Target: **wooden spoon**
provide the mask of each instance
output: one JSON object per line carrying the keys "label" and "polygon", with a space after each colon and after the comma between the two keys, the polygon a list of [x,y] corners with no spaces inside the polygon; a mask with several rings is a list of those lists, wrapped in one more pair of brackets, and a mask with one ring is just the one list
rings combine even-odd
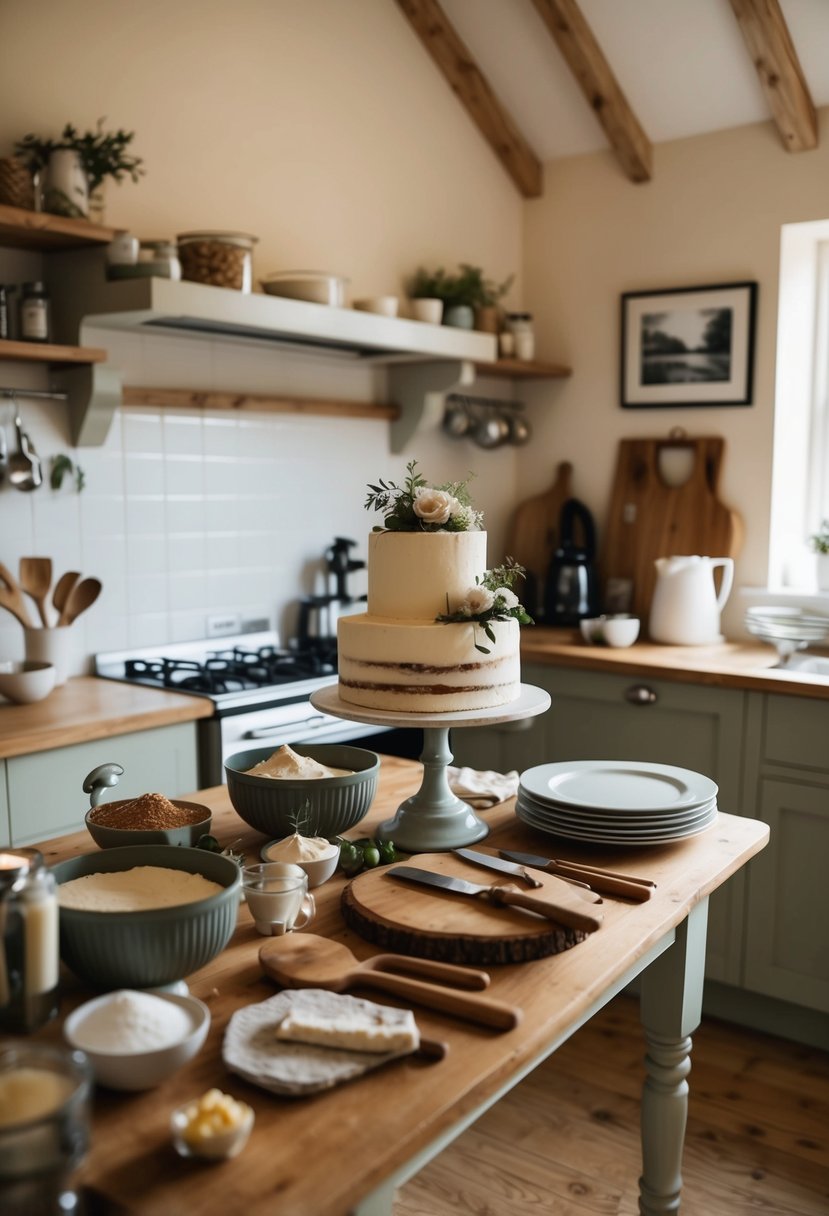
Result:
{"label": "wooden spoon", "polygon": [[58,615],[58,622],[69,595],[80,577],[80,572],[68,571],[62,575],[55,586],[52,598],[52,604]]}
{"label": "wooden spoon", "polygon": [[58,626],[64,626],[73,623],[76,618],[93,604],[98,597],[102,588],[101,582],[95,578],[86,578],[75,585],[69,594],[63,610],[58,621]]}
{"label": "wooden spoon", "polygon": [[47,601],[52,582],[52,560],[47,557],[21,557],[19,564],[20,587],[34,601],[37,606],[42,625],[46,628],[51,627],[47,611]]}
{"label": "wooden spoon", "polygon": [[28,628],[32,626],[32,622],[18,583],[8,569],[0,562],[0,606],[4,607],[16,617],[24,627]]}
{"label": "wooden spoon", "polygon": [[[320,988],[339,993],[355,987],[375,989],[500,1031],[510,1030],[519,1025],[521,1010],[490,998],[473,995],[422,980],[377,969],[377,960],[359,961],[346,946],[313,934],[288,934],[268,941],[259,949],[259,960],[265,974],[284,987]],[[394,955],[395,962],[414,963],[419,973],[447,978],[446,965],[424,960],[401,959]]]}

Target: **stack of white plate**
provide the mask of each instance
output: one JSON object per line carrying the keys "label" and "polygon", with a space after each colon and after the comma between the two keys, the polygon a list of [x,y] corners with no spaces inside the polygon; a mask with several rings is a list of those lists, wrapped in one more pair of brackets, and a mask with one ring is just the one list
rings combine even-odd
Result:
{"label": "stack of white plate", "polygon": [[686,769],[652,763],[617,761],[576,761],[539,765],[522,773],[516,803],[516,815],[525,824],[554,835],[585,842],[632,846],[669,842],[701,833],[717,819],[717,785],[706,776]]}
{"label": "stack of white plate", "polygon": [[810,644],[822,641],[829,633],[829,617],[810,613],[802,609],[776,606],[763,607],[757,606],[747,609],[745,620],[747,630],[753,635],[773,645],[783,657]]}

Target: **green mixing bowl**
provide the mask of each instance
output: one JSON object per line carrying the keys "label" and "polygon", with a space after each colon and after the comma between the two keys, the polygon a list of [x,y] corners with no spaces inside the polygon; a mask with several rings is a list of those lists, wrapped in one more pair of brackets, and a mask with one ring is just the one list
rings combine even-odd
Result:
{"label": "green mixing bowl", "polygon": [[128,829],[112,827],[95,821],[92,817],[98,812],[117,808],[132,800],[122,800],[111,803],[103,803],[87,812],[84,822],[95,843],[101,848],[130,847],[147,844],[196,845],[200,837],[210,833],[212,814],[208,807],[195,803],[173,799],[173,805],[184,810],[200,810],[204,813],[198,822],[177,828],[159,829]]}
{"label": "green mixing bowl", "polygon": [[241,875],[238,865],[225,856],[199,849],[161,844],[111,848],[67,860],[51,867],[58,885],[88,874],[128,870],[137,866],[151,866],[200,874],[223,888],[207,898],[178,906],[134,912],[108,912],[60,908],[60,958],[83,981],[93,987],[104,989],[158,987],[179,981],[207,964],[226,947],[235,930],[240,899]]}
{"label": "green mixing bowl", "polygon": [[247,770],[274,754],[274,746],[256,748],[234,754],[224,762],[229,798],[235,810],[247,824],[272,839],[282,838],[298,830],[305,836],[335,837],[354,826],[365,817],[375,796],[380,763],[379,756],[372,751],[343,744],[291,745],[297,754],[311,758],[328,767],[350,770],[347,775],[312,780],[278,779],[252,775]]}

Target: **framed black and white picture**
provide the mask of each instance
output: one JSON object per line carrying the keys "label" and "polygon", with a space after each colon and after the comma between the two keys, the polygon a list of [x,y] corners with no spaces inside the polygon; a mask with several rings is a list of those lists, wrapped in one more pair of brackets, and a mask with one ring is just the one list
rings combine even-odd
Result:
{"label": "framed black and white picture", "polygon": [[734,406],[751,405],[757,283],[748,282],[702,287],[626,293],[622,296],[621,405],[625,408]]}

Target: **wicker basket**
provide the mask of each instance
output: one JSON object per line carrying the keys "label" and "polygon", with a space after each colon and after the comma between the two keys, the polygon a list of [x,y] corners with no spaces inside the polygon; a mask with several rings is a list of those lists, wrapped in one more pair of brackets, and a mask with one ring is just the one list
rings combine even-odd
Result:
{"label": "wicker basket", "polygon": [[3,204],[30,210],[34,209],[34,187],[32,175],[23,162],[15,158],[0,158],[0,204]]}

